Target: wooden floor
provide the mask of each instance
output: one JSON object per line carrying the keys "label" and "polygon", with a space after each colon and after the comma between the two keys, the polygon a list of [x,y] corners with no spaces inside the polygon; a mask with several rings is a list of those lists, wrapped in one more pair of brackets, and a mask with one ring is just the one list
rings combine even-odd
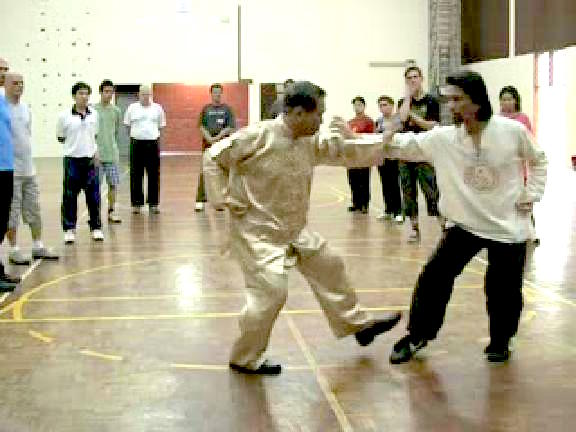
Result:
{"label": "wooden floor", "polygon": [[[487,364],[482,353],[487,340],[487,323],[482,289],[484,266],[482,256],[472,261],[458,281],[441,335],[412,363],[392,367],[387,360],[393,341],[404,333],[405,322],[367,348],[360,348],[352,338],[335,340],[301,275],[291,274],[289,300],[273,332],[269,356],[286,366],[281,377],[246,377],[227,370],[228,350],[237,333],[237,315],[243,304],[242,279],[238,266],[220,253],[225,234],[225,215],[211,211],[201,214],[193,213],[198,156],[164,158],[162,162],[161,215],[130,215],[127,175],[123,177],[120,212],[125,222],[118,226],[104,226],[105,242],[100,244],[90,241],[84,202],[79,206],[82,217],[75,246],[63,246],[59,217],[62,172],[59,159],[38,161],[46,243],[57,248],[63,256],[59,263],[39,262],[30,267],[9,268],[26,276],[21,290],[3,303],[0,318],[1,365],[0,370],[0,432],[72,431],[157,432],[180,431],[234,432],[309,431],[573,431],[576,420],[576,306],[574,228],[576,174],[559,170],[551,177],[545,201],[538,206],[536,218],[542,243],[531,257],[525,285],[525,308],[512,362],[502,365]],[[376,313],[393,309],[407,310],[413,284],[440,233],[434,221],[424,217],[422,244],[406,244],[407,227],[376,221],[382,203],[375,171],[370,215],[350,215],[346,210],[349,199],[344,169],[322,167],[317,170],[309,222],[345,257],[350,276],[364,306]],[[31,240],[27,229],[21,228],[22,244],[28,248]]]}

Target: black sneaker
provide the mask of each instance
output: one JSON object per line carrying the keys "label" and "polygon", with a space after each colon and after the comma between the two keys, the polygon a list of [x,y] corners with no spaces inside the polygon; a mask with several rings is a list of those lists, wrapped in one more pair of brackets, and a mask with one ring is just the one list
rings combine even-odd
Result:
{"label": "black sneaker", "polygon": [[362,346],[366,346],[373,342],[376,336],[377,336],[392,329],[401,319],[401,312],[395,312],[388,315],[384,318],[376,320],[371,324],[367,327],[355,333],[355,337],[358,344]]}
{"label": "black sneaker", "polygon": [[410,360],[414,355],[417,352],[426,346],[427,346],[427,340],[423,339],[417,340],[413,340],[412,336],[408,334],[398,341],[394,346],[389,359],[391,364],[398,364],[406,362]]}
{"label": "black sneaker", "polygon": [[14,292],[17,287],[17,284],[15,283],[8,282],[3,280],[0,280],[0,293]]}
{"label": "black sneaker", "polygon": [[280,364],[271,364],[266,360],[256,369],[252,369],[242,366],[237,365],[232,363],[229,364],[229,367],[233,370],[237,372],[245,374],[260,375],[279,375],[282,369]]}
{"label": "black sneaker", "polygon": [[504,362],[510,359],[511,352],[508,343],[504,343],[500,344],[496,343],[491,343],[485,348],[484,352],[488,361],[496,363],[500,362]]}

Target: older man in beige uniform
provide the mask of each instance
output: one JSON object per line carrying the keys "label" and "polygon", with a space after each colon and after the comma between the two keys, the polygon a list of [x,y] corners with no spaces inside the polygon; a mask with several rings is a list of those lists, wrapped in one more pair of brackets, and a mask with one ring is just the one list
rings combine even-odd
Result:
{"label": "older man in beige uniform", "polygon": [[324,110],[324,91],[310,82],[298,82],[285,98],[284,114],[273,120],[264,121],[240,130],[228,138],[214,144],[204,155],[204,170],[209,201],[217,208],[225,206],[229,209],[231,222],[231,247],[243,270],[246,287],[246,302],[240,321],[241,334],[231,352],[230,367],[238,372],[262,374],[280,374],[281,366],[267,362],[263,357],[273,325],[287,298],[287,269],[295,258],[296,267],[309,283],[328,320],[333,333],[339,338],[354,334],[359,344],[363,346],[372,342],[375,336],[392,328],[400,320],[400,312],[389,314],[383,319],[375,320],[366,312],[362,310],[346,275],[343,260],[332,251],[322,237],[306,227],[313,171],[316,165],[368,166],[381,164],[383,155],[382,145],[364,145],[350,153],[350,159],[343,154],[342,137],[336,131],[320,139],[318,132]]}

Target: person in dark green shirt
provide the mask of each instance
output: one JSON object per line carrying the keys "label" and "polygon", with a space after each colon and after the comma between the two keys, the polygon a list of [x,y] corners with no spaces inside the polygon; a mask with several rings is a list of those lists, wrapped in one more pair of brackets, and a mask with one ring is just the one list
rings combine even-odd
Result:
{"label": "person in dark green shirt", "polygon": [[98,113],[99,119],[99,127],[97,136],[98,156],[100,163],[101,174],[105,175],[108,188],[108,221],[112,223],[119,223],[122,221],[115,210],[117,191],[120,180],[119,170],[118,166],[119,162],[118,140],[121,121],[121,112],[119,108],[111,103],[115,90],[113,82],[109,80],[104,80],[101,84],[99,88],[101,99],[94,107]]}

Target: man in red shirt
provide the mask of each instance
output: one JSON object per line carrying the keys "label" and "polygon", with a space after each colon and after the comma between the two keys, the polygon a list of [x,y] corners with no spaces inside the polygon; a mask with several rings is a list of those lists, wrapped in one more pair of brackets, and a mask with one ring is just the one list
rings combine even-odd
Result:
{"label": "man in red shirt", "polygon": [[[370,200],[370,181],[371,167],[365,168],[352,168],[348,169],[348,179],[351,189],[352,205],[347,209],[352,212],[359,211],[364,214],[367,214]],[[364,97],[358,96],[352,100],[353,107],[356,115],[353,119],[348,122],[351,130],[357,133],[374,133],[374,121],[365,114],[366,103]]]}

